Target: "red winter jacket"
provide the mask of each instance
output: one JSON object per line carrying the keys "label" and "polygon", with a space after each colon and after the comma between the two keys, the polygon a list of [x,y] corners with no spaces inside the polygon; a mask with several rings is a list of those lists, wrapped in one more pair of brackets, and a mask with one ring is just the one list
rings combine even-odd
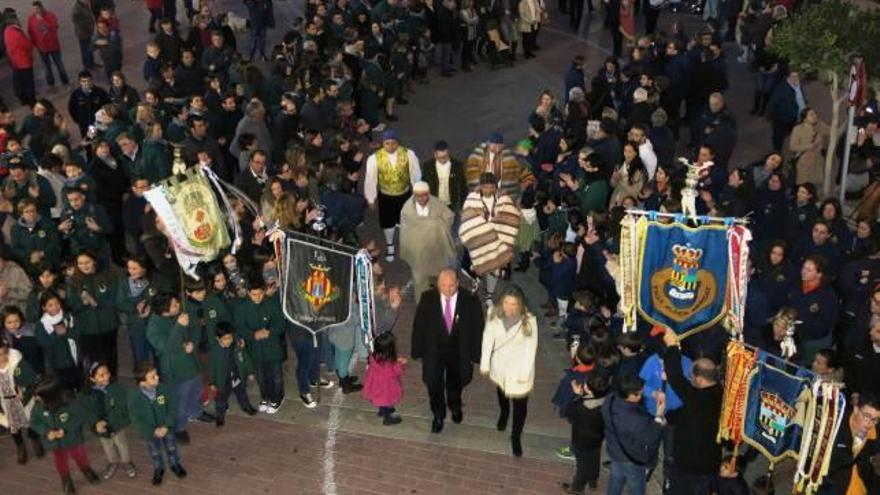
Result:
{"label": "red winter jacket", "polygon": [[7,56],[13,69],[20,70],[33,68],[33,61],[32,52],[33,46],[31,42],[27,37],[21,27],[15,24],[9,24],[4,31],[4,40]]}
{"label": "red winter jacket", "polygon": [[42,17],[32,13],[28,20],[28,34],[35,47],[42,53],[56,52],[60,50],[60,44],[58,36],[58,24],[57,17],[50,12],[44,11]]}

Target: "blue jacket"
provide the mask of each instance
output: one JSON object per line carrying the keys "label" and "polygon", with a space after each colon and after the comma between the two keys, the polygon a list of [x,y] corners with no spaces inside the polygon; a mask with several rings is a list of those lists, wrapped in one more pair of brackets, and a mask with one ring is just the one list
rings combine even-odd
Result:
{"label": "blue jacket", "polygon": [[797,311],[798,319],[803,322],[798,326],[797,331],[802,340],[818,340],[831,334],[835,327],[837,321],[839,304],[837,294],[829,285],[825,285],[804,295],[800,286],[796,286],[789,291],[788,305],[792,307]]}
{"label": "blue jacket", "polygon": [[621,462],[630,462],[644,466],[650,465],[656,460],[659,444],[663,431],[663,427],[655,421],[642,404],[628,402],[617,394],[612,394],[607,397],[602,409],[602,414],[605,425],[605,435],[608,453],[612,461]]}
{"label": "blue jacket", "polygon": [[[663,380],[663,362],[661,358],[658,354],[653,354],[646,360],[641,369],[639,375],[645,382],[644,395],[643,393],[645,407],[650,414],[656,415],[656,401],[653,396],[654,391],[662,389],[666,395],[667,412],[679,409],[683,406],[683,402],[669,384],[669,383]],[[685,377],[689,377],[692,365],[692,360],[682,355],[682,372]]]}

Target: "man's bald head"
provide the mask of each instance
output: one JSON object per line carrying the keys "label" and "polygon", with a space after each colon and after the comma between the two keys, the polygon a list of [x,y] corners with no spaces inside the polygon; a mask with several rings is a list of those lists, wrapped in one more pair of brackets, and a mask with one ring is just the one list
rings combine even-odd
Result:
{"label": "man's bald head", "polygon": [[444,297],[451,297],[455,295],[458,290],[458,279],[457,272],[452,269],[444,269],[439,272],[437,279],[437,289]]}
{"label": "man's bald head", "polygon": [[718,370],[716,364],[708,358],[700,358],[693,361],[693,365],[692,372],[694,380],[694,385],[700,388],[706,388],[718,383]]}

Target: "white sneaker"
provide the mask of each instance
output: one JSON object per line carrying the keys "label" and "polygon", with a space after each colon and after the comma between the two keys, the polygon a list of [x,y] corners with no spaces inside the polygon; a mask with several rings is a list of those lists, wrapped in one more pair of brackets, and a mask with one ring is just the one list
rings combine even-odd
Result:
{"label": "white sneaker", "polygon": [[266,401],[261,401],[258,407],[258,411],[261,412],[267,412],[268,408],[268,402]]}
{"label": "white sneaker", "polygon": [[300,395],[300,400],[301,399],[305,407],[311,409],[317,407],[317,404],[313,399],[310,393],[305,393],[307,394]]}
{"label": "white sneaker", "polygon": [[268,414],[276,414],[282,405],[279,402],[278,404],[270,403],[267,407],[265,412]]}

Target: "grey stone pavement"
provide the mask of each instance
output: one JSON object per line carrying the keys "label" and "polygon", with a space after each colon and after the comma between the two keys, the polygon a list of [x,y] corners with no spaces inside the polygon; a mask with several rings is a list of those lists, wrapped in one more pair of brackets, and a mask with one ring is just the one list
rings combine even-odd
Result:
{"label": "grey stone pavement", "polygon": [[[524,459],[511,458],[508,435],[494,430],[497,408],[493,386],[478,375],[465,392],[464,424],[448,424],[441,435],[431,435],[427,395],[420,381],[420,362],[409,363],[404,381],[403,423],[394,427],[382,427],[372,407],[357,395],[343,396],[334,389],[325,393],[318,409],[307,410],[298,402],[291,361],[285,367],[287,399],[278,415],[247,418],[233,415],[223,431],[215,434],[213,426],[194,425],[192,445],[181,449],[191,477],[182,482],[169,479],[158,489],[148,485],[149,460],[139,439],[132,442],[141,475],[135,480],[116,479],[95,487],[86,487],[81,478],[75,478],[85,493],[497,493],[558,493],[558,482],[569,479],[574,464],[554,457],[554,450],[565,443],[570,430],[549,403],[566,360],[562,343],[552,340],[550,324],[541,317],[537,375],[524,436]],[[426,160],[436,139],[446,139],[461,158],[490,131],[501,130],[509,144],[527,134],[527,117],[541,89],[562,92],[562,76],[574,54],[586,55],[591,74],[609,53],[610,36],[602,27],[600,16],[585,17],[579,33],[571,33],[563,16],[552,11],[552,25],[541,29],[539,57],[492,73],[483,65],[449,79],[432,76],[429,86],[418,85],[407,106],[399,107],[397,128],[403,142]],[[748,115],[752,91],[751,74],[736,60],[736,47],[726,46],[731,87],[727,98],[739,121],[739,140],[732,163],[745,165],[766,153],[770,146],[768,122]],[[4,439],[0,443],[0,476],[4,481],[3,493],[50,493],[59,487],[50,460],[32,461],[25,467],[14,466],[12,442]],[[143,89],[141,73],[148,15],[142,2],[117,0],[117,7],[123,30],[125,71],[131,84]],[[65,63],[72,77],[81,63],[70,20],[70,0],[43,0],[60,19]],[[275,8],[279,28],[270,33],[269,42],[279,39],[284,29],[301,10],[300,2],[279,0]],[[408,354],[414,304],[410,298],[404,304],[396,331],[403,354]],[[534,271],[514,275],[513,281],[524,287],[533,306],[544,300]],[[68,89],[45,90],[42,65],[36,60],[37,91],[65,109]],[[408,268],[399,260],[387,269],[392,284],[404,285],[409,278]],[[9,102],[13,101],[9,66],[0,62],[0,91]],[[826,116],[824,88],[813,82],[806,87],[808,96]],[[661,28],[677,16],[693,33],[700,25],[694,16],[662,14]],[[245,16],[245,8],[239,1],[213,1],[215,11],[227,9]],[[104,460],[94,440],[88,442],[94,466],[102,466]],[[379,237],[374,218],[366,224],[363,237]],[[12,4],[25,19],[31,2],[16,0]],[[128,358],[127,339],[120,334],[121,356]],[[239,33],[239,47],[248,47],[247,34]],[[649,493],[660,493],[655,483]],[[16,111],[20,121],[26,109]],[[603,471],[601,488],[608,473]]]}

